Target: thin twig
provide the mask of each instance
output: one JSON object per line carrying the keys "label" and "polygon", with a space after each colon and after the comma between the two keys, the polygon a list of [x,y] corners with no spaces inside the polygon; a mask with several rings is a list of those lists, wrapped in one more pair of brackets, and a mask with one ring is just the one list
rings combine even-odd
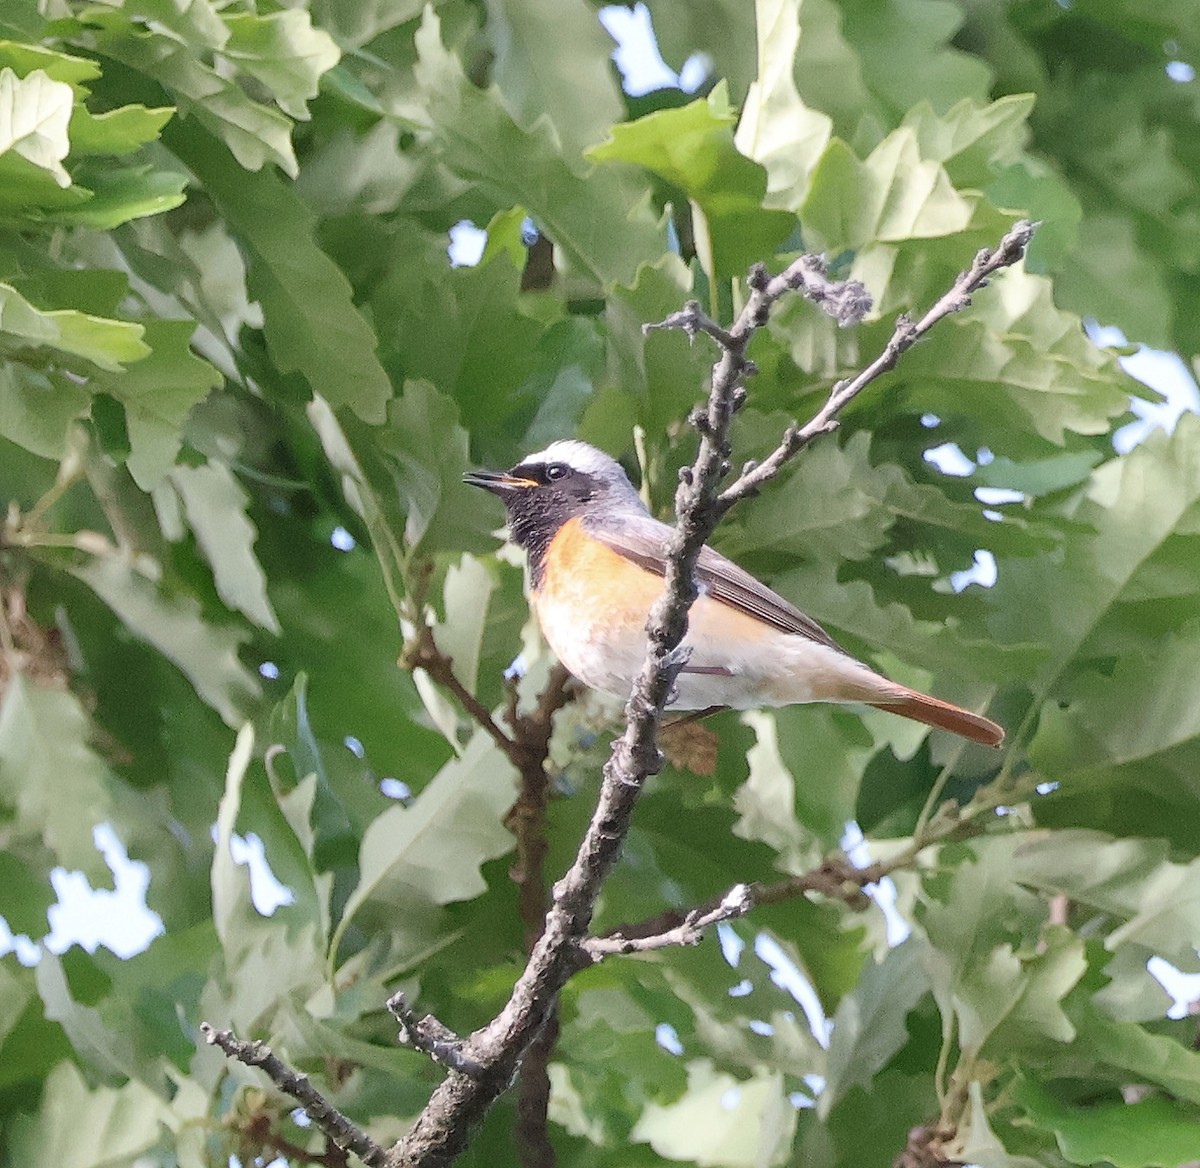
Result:
{"label": "thin twig", "polygon": [[510,757],[515,743],[495,720],[490,712],[460,680],[454,670],[452,659],[441,652],[436,644],[432,628],[427,624],[421,624],[413,642],[406,650],[404,662],[411,669],[421,668],[438,684],[450,692],[459,702],[470,716],[494,741],[501,751]]}
{"label": "thin twig", "polygon": [[687,913],[679,924],[666,930],[645,935],[627,936],[619,931],[600,937],[589,937],[580,946],[596,963],[609,955],[647,952],[669,947],[698,945],[703,938],[704,930],[715,924],[745,915],[756,904],[751,886],[740,883],[731,889],[716,904],[707,909],[697,908]]}
{"label": "thin twig", "polygon": [[[1023,219],[1015,224],[994,249],[981,249],[970,268],[959,276],[950,290],[916,323],[903,314],[898,319],[893,334],[881,354],[854,377],[834,384],[823,407],[803,426],[790,426],[778,447],[761,463],[750,467],[721,493],[719,504],[722,514],[740,499],[755,493],[779,472],[782,466],[818,436],[836,428],[838,414],[876,378],[894,368],[900,355],[943,319],[970,306],[972,294],[986,286],[991,275],[1021,260],[1037,225]],[[786,273],[772,281],[764,298],[804,260],[803,256]]]}
{"label": "thin twig", "polygon": [[675,945],[698,943],[705,927],[744,915],[753,907],[781,903],[811,893],[842,902],[855,909],[864,909],[868,903],[864,890],[900,870],[910,867],[927,847],[973,837],[985,830],[980,812],[991,804],[985,801],[960,811],[953,800],[946,803],[920,836],[890,859],[861,866],[852,865],[842,852],[833,853],[809,871],[769,883],[757,882],[736,885],[724,894],[687,909],[671,909],[634,924],[620,925],[602,937],[591,937],[582,943],[582,948],[597,961],[614,954],[643,952]]}
{"label": "thin twig", "polygon": [[381,1168],[388,1164],[388,1153],[347,1117],[326,1100],[312,1085],[308,1077],[285,1064],[262,1042],[241,1040],[228,1030],[220,1030],[201,1022],[201,1031],[207,1043],[217,1046],[228,1056],[248,1066],[259,1068],[283,1092],[298,1102],[315,1125],[340,1147],[355,1155],[371,1168]]}
{"label": "thin twig", "polygon": [[557,1007],[526,1052],[520,1067],[516,1093],[517,1117],[513,1133],[518,1162],[522,1168],[555,1168],[557,1158],[548,1127],[551,1090],[549,1066],[559,1033],[559,1018]]}
{"label": "thin twig", "polygon": [[274,1152],[290,1161],[320,1165],[324,1168],[346,1168],[349,1154],[326,1135],[326,1150],[321,1153],[312,1152],[287,1139],[273,1129],[273,1116],[264,1112],[260,1112],[251,1116],[249,1122],[240,1130],[243,1137],[257,1149]]}
{"label": "thin twig", "polygon": [[[545,862],[549,850],[548,820],[551,780],[546,768],[555,713],[571,698],[571,675],[559,664],[553,667],[533,710],[527,714],[519,712],[519,688],[515,680],[510,683],[506,719],[513,730],[513,740],[519,752],[513,760],[519,770],[519,796],[505,817],[505,824],[517,839],[517,856],[511,874],[518,887],[518,912],[524,928],[526,953],[531,954],[542,933],[549,904]],[[549,1067],[559,1029],[556,1009],[527,1051],[518,1071],[517,1096],[517,1120],[514,1130],[515,1147],[521,1168],[555,1168],[556,1154],[547,1129],[551,1089]]]}

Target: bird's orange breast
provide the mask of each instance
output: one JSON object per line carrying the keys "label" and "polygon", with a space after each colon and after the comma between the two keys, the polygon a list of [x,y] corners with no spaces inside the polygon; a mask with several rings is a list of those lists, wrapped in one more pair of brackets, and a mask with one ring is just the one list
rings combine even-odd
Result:
{"label": "bird's orange breast", "polygon": [[[646,617],[664,588],[663,577],[637,565],[588,534],[577,517],[562,526],[547,549],[541,579],[531,598],[546,640],[567,669],[588,686],[625,697],[646,655]],[[692,651],[687,674],[681,676],[678,708],[695,708],[712,704],[727,704],[742,707],[811,699],[815,690],[825,697],[841,696],[843,663],[862,670],[839,653],[802,638],[788,635],[726,604],[703,595],[691,606],[687,643]],[[795,674],[797,653],[805,658],[798,689]]]}
{"label": "bird's orange breast", "polygon": [[588,534],[577,517],[564,523],[547,548],[540,582],[531,599],[546,641],[569,671],[589,686],[616,694],[625,694],[646,652],[645,624],[650,608],[662,591],[663,579],[635,564]]}

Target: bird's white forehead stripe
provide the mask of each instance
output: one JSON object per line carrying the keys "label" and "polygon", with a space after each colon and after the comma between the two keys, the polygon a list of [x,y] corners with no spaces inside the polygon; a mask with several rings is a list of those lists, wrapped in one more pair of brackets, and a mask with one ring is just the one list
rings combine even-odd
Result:
{"label": "bird's white forehead stripe", "polygon": [[527,464],[561,462],[584,472],[595,474],[602,474],[618,466],[609,456],[585,443],[572,440],[560,440],[554,442],[542,451],[527,456],[521,461]]}

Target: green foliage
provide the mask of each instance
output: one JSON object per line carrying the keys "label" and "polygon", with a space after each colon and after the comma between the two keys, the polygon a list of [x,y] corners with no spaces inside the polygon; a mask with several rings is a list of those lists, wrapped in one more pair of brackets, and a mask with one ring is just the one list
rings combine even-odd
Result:
{"label": "green foliage", "polygon": [[[877,713],[813,707],[714,718],[710,774],[669,766],[650,786],[596,917],[602,930],[811,869],[859,822],[873,859],[899,858],[945,796],[966,805],[979,834],[911,856],[894,878],[908,939],[889,947],[880,909],[811,896],[762,907],[697,948],[608,960],[568,984],[551,1067],[550,1133],[564,1163],[889,1166],[924,1124],[950,1159],[987,1166],[1177,1165],[1200,1157],[1200,1053],[1145,965],[1153,955],[1198,970],[1200,426],[1193,418],[1119,456],[1111,439],[1143,388],[1086,337],[1081,315],[1197,360],[1200,190],[1194,87],[1167,77],[1168,54],[1198,64],[1193,5],[955,3],[948,0],[651,0],[661,50],[673,69],[699,51],[711,67],[702,94],[624,95],[593,7],[577,0],[58,3],[0,8],[0,728],[0,914],[13,932],[46,937],[57,866],[111,882],[92,832],[106,822],[150,872],[148,901],[165,928],[138,956],[42,951],[35,969],[0,956],[0,1157],[20,1165],[206,1164],[323,1147],[282,1098],[200,1041],[202,1019],[266,1039],[380,1141],[398,1136],[442,1072],[397,1042],[382,1003],[396,990],[462,1033],[486,1022],[504,1001],[525,957],[510,828],[514,768],[457,702],[408,662],[422,620],[466,687],[503,722],[506,666],[522,653],[521,706],[531,708],[548,668],[493,501],[460,482],[468,466],[506,464],[555,438],[580,435],[624,457],[664,516],[693,443],[682,420],[702,393],[714,352],[705,339],[640,329],[696,296],[722,320],[742,301],[747,264],[779,270],[802,248],[827,251],[836,275],[864,280],[876,307],[862,327],[844,331],[808,302],[787,300],[753,343],[759,373],[735,425],[735,459],[757,458],[886,344],[898,313],[922,314],[1018,216],[1043,220],[1026,264],[1003,273],[858,400],[831,434],[722,526],[716,542],[894,678],[988,712],[1010,730],[1000,754]],[[614,713],[579,701],[557,717],[546,879],[566,868],[589,816]],[[253,833],[293,899],[264,916],[231,846]],[[516,1164],[507,1099],[479,1134],[478,1162]],[[478,266],[452,267],[448,232],[466,218],[489,232]],[[996,558],[995,586],[955,588],[981,549]],[[924,454],[956,443],[971,469],[951,477]],[[787,979],[808,981],[807,1014]]]}

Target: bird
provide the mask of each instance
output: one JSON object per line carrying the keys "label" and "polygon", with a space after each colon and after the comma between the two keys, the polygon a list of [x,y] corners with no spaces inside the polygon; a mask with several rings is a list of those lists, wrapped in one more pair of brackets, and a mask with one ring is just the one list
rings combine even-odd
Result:
{"label": "bird", "polygon": [[[653,517],[617,460],[590,444],[559,439],[506,471],[470,470],[463,481],[497,495],[505,504],[510,537],[527,555],[531,604],[547,643],[568,671],[587,687],[626,698],[647,654],[647,615],[663,588],[667,547],[674,529]],[[992,747],[1003,743],[1005,729],[986,717],[889,680],[845,651],[819,624],[732,561],[705,544],[694,572],[698,595],[691,608],[685,644],[690,650],[669,703],[671,710],[752,709],[818,702],[866,704]]]}

